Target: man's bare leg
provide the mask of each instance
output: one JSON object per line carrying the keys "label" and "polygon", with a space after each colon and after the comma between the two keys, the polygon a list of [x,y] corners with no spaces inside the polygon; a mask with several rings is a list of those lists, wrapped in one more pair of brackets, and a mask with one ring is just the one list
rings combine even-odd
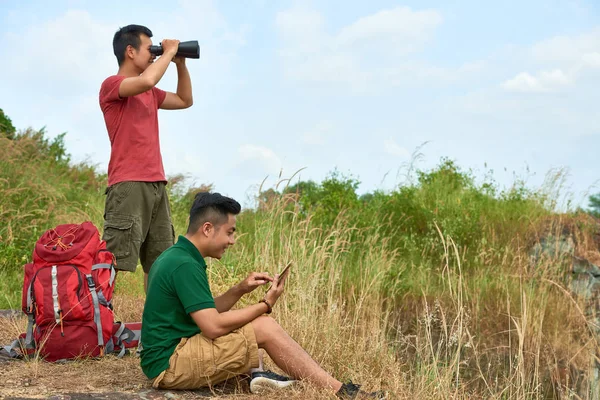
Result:
{"label": "man's bare leg", "polygon": [[295,379],[304,379],[309,381],[317,386],[337,392],[343,384],[334,378],[317,364],[300,345],[291,338],[276,321],[269,317],[261,316],[252,322],[259,348],[264,348],[276,365],[288,374]]}

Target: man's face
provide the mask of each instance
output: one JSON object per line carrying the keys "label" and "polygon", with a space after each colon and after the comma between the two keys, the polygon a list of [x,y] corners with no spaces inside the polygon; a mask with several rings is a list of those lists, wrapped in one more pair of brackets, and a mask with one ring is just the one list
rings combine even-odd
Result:
{"label": "man's face", "polygon": [[210,237],[210,252],[209,256],[217,259],[221,259],[227,248],[235,243],[236,216],[228,213],[228,220],[224,223],[218,226],[213,227]]}
{"label": "man's face", "polygon": [[148,66],[153,63],[156,56],[150,53],[150,47],[152,44],[152,40],[146,34],[141,34],[140,37],[141,44],[138,50],[133,49],[134,53],[134,63],[141,71],[145,71]]}

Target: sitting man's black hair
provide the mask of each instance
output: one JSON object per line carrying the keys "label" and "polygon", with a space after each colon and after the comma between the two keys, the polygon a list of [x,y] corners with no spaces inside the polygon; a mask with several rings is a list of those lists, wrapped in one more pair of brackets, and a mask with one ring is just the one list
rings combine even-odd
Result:
{"label": "sitting man's black hair", "polygon": [[191,207],[189,222],[187,233],[194,233],[206,222],[211,222],[217,229],[228,220],[228,214],[238,215],[241,210],[241,205],[234,199],[224,196],[219,193],[200,192],[195,195],[194,201]]}

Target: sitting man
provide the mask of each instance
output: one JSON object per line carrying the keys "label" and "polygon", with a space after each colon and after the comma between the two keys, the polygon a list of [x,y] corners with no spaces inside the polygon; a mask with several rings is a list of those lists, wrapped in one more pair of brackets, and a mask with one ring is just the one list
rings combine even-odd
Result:
{"label": "sitting man", "polygon": [[[242,208],[237,201],[219,194],[202,192],[196,195],[190,210],[188,230],[185,236],[179,236],[177,243],[162,253],[152,266],[149,276],[147,297],[143,314],[141,339],[144,345],[141,355],[141,367],[155,389],[193,389],[216,384],[234,376],[250,373],[253,378],[261,375],[253,373],[259,365],[259,348],[264,349],[277,366],[295,379],[305,379],[318,387],[328,389],[342,398],[386,398],[384,393],[365,393],[352,383],[341,383],[325,371],[290,337],[274,319],[263,314],[269,314],[283,291],[285,277],[279,286],[279,276],[271,277],[267,274],[255,272],[220,296],[213,298],[207,277],[205,257],[220,259],[228,247],[235,243],[236,217]],[[260,302],[238,310],[230,310],[242,296],[269,282],[272,286]],[[287,386],[286,378],[274,374],[279,387]]]}

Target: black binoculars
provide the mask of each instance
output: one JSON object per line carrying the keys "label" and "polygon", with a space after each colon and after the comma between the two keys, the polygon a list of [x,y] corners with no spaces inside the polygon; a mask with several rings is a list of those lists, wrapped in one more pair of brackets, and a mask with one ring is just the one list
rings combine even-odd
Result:
{"label": "black binoculars", "polygon": [[[180,41],[176,55],[178,57],[191,58],[198,59],[200,56],[200,48],[197,40],[181,42]],[[150,53],[154,55],[159,56],[163,54],[163,49],[161,44],[150,46]]]}

